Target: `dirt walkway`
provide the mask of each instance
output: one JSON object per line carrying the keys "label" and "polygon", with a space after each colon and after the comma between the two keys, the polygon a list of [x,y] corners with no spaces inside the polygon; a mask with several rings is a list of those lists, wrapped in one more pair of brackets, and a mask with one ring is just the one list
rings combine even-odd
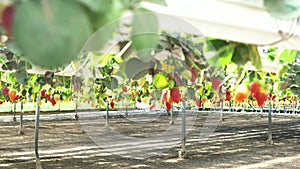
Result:
{"label": "dirt walkway", "polygon": [[[167,150],[159,155],[152,156],[142,159],[127,158],[113,154],[100,147],[91,140],[87,133],[83,131],[83,123],[75,120],[53,120],[41,121],[40,126],[40,153],[43,169],[78,169],[85,168],[89,169],[110,168],[180,168],[184,169],[191,168],[241,168],[245,169],[252,168],[276,168],[280,169],[287,168],[300,168],[300,118],[293,118],[285,116],[278,116],[273,119],[274,125],[274,145],[266,145],[267,127],[267,116],[262,117],[255,115],[245,115],[241,114],[224,114],[223,119],[219,124],[212,136],[204,142],[199,142],[199,133],[205,121],[207,114],[201,114],[195,117],[196,120],[187,137],[187,144],[188,158],[183,160],[178,159],[178,150],[180,150],[180,144],[176,143],[174,147]],[[0,168],[27,169],[35,169],[33,133],[34,131],[34,121],[26,121],[24,124],[24,135],[18,135],[18,122],[4,122],[0,123]],[[119,117],[112,118],[110,122],[110,127],[127,136],[138,138],[151,138],[156,134],[161,132],[169,126],[170,116],[161,116],[156,120],[145,123],[134,123],[127,118]],[[153,148],[158,145],[163,146],[161,142],[152,142]],[[130,145],[120,147],[129,148]],[[176,141],[170,139],[169,142]]]}

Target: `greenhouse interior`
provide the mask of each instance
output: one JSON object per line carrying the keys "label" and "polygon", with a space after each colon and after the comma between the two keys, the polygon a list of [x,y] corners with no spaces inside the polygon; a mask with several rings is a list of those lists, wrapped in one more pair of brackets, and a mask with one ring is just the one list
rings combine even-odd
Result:
{"label": "greenhouse interior", "polygon": [[300,168],[300,1],[292,0],[258,0],[252,1],[236,0],[65,0],[0,0],[0,126],[1,134],[0,168],[24,169],[61,168],[67,169],[132,168],[216,168],[267,169]]}

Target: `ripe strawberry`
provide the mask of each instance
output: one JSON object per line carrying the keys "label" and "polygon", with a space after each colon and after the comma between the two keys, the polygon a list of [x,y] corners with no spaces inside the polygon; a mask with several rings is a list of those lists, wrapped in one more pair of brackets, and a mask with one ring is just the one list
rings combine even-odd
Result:
{"label": "ripe strawberry", "polygon": [[0,105],[4,103],[4,100],[0,100]]}
{"label": "ripe strawberry", "polygon": [[51,101],[52,106],[53,106],[57,103],[56,102],[54,98],[53,96],[50,101]]}
{"label": "ripe strawberry", "polygon": [[268,92],[264,90],[261,90],[257,93],[256,98],[258,106],[260,106],[261,107],[268,98]]}
{"label": "ripe strawberry", "polygon": [[13,32],[12,29],[12,25],[14,16],[14,12],[15,10],[14,6],[8,6],[3,10],[2,14],[2,18],[1,18],[3,26],[4,27],[6,31],[9,36],[12,36]]}
{"label": "ripe strawberry", "polygon": [[177,88],[179,87],[176,87],[172,89],[171,88],[170,95],[172,99],[175,103],[179,103],[181,100],[181,94],[179,89]]}
{"label": "ripe strawberry", "polygon": [[269,100],[275,100],[276,96],[276,95],[270,93],[268,97]]}
{"label": "ripe strawberry", "polygon": [[9,88],[6,88],[6,87],[2,89],[2,92],[4,96],[7,96],[9,93]]}
{"label": "ripe strawberry", "polygon": [[250,93],[248,86],[245,84],[241,84],[237,87],[234,98],[235,102],[241,102],[245,99],[249,97]]}
{"label": "ripe strawberry", "polygon": [[189,68],[189,70],[190,70],[192,75],[191,82],[195,83],[194,82],[196,81],[197,75],[197,70],[193,67]]}
{"label": "ripe strawberry", "polygon": [[41,93],[41,98],[45,98],[46,97],[45,93],[46,95],[45,90],[41,90],[40,95]]}
{"label": "ripe strawberry", "polygon": [[113,98],[110,102],[111,109],[112,108],[114,108],[114,102]]}
{"label": "ripe strawberry", "polygon": [[201,100],[197,100],[196,103],[198,107],[202,107],[202,103]]}
{"label": "ripe strawberry", "polygon": [[226,96],[225,101],[230,101],[232,97],[231,94],[231,92],[228,88],[226,91]]}
{"label": "ripe strawberry", "polygon": [[221,83],[221,79],[218,77],[213,77],[212,80],[212,86],[213,90],[218,90],[219,86]]}
{"label": "ripe strawberry", "polygon": [[172,103],[167,101],[166,103],[166,107],[168,111],[170,111],[172,107]]}
{"label": "ripe strawberry", "polygon": [[47,99],[47,100],[51,101],[52,99],[50,95],[51,94],[45,94],[45,96]]}
{"label": "ripe strawberry", "polygon": [[19,100],[20,98],[19,94],[18,96],[17,94],[15,97],[15,100]]}
{"label": "ripe strawberry", "polygon": [[255,96],[256,98],[257,93],[260,91],[261,87],[261,86],[258,82],[254,81],[250,83],[250,91],[254,98]]}

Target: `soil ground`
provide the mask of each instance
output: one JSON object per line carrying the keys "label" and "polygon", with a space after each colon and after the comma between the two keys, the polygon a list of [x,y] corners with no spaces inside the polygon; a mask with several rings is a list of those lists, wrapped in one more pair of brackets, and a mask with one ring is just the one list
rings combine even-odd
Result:
{"label": "soil ground", "polygon": [[[241,113],[235,114],[223,114],[223,119],[219,122],[218,126],[209,139],[199,143],[199,133],[208,115],[206,112],[195,116],[195,123],[192,128],[188,130],[186,148],[187,154],[187,158],[183,159],[178,159],[178,152],[181,148],[179,142],[164,152],[140,159],[131,158],[109,153],[95,143],[84,129],[83,121],[73,120],[45,120],[40,122],[40,140],[39,140],[41,164],[44,169],[81,169],[85,168],[89,169],[112,168],[163,168],[169,169],[207,168],[211,169],[228,168],[239,168],[246,169],[250,168],[277,169],[300,169],[300,117],[278,116],[273,117],[273,135],[274,145],[266,145],[268,127],[267,122],[267,116],[254,114],[250,115]],[[19,126],[19,122],[0,122],[0,168],[19,169],[35,169],[34,142],[34,121],[24,121],[24,135],[18,135]],[[166,116],[157,117],[157,120],[153,120],[146,123],[138,122],[140,123],[133,122],[122,116],[116,116],[110,119],[110,127],[127,136],[138,138],[150,138],[166,129],[169,125],[170,117]],[[152,142],[153,148],[161,143]],[[129,147],[129,144],[122,147]]]}

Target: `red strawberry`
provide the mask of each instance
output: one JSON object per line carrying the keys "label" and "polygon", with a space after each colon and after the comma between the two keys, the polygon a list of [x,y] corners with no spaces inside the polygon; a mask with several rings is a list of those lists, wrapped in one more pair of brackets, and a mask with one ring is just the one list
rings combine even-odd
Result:
{"label": "red strawberry", "polygon": [[267,91],[263,90],[261,90],[257,93],[256,98],[258,106],[260,106],[261,107],[268,98],[268,94]]}
{"label": "red strawberry", "polygon": [[172,107],[172,103],[167,101],[166,103],[166,107],[168,111],[170,111]]}
{"label": "red strawberry", "polygon": [[3,88],[2,91],[3,95],[6,96],[9,94],[9,88]]}
{"label": "red strawberry", "polygon": [[170,95],[172,99],[175,103],[179,103],[181,101],[181,97],[180,90],[179,91],[178,87],[176,87],[172,89],[171,88]]}
{"label": "red strawberry", "polygon": [[13,32],[12,31],[12,25],[14,16],[14,12],[15,10],[14,6],[8,6],[3,10],[2,14],[2,18],[1,18],[3,26],[4,27],[6,31],[9,36],[12,36]]}
{"label": "red strawberry", "polygon": [[270,93],[268,97],[269,100],[275,100],[276,97],[277,96]]}
{"label": "red strawberry", "polygon": [[212,86],[213,90],[218,90],[219,86],[221,83],[221,79],[218,77],[213,77],[212,80]]}
{"label": "red strawberry", "polygon": [[202,103],[201,100],[197,100],[196,103],[198,107],[202,107]]}
{"label": "red strawberry", "polygon": [[0,105],[4,103],[4,100],[0,100]]}
{"label": "red strawberry", "polygon": [[254,81],[250,83],[250,91],[254,98],[255,96],[256,98],[256,96],[260,90],[261,86],[258,82]]}
{"label": "red strawberry", "polygon": [[20,96],[18,95],[16,95],[15,98],[15,100],[19,100]]}
{"label": "red strawberry", "polygon": [[110,103],[111,108],[114,108],[114,100],[112,99]]}
{"label": "red strawberry", "polygon": [[230,101],[232,97],[231,94],[231,92],[228,88],[226,91],[226,96],[225,100],[228,101]]}
{"label": "red strawberry", "polygon": [[45,94],[45,96],[47,99],[47,100],[51,101],[52,99],[50,94]]}
{"label": "red strawberry", "polygon": [[53,98],[51,98],[52,107],[53,106],[57,103],[56,102],[54,98]]}
{"label": "red strawberry", "polygon": [[191,71],[192,75],[191,82],[193,82],[193,84],[196,80],[197,76],[197,72],[195,68],[193,67],[192,66],[189,70]]}
{"label": "red strawberry", "polygon": [[45,93],[46,95],[45,90],[41,90],[41,92],[40,93],[42,98],[45,98],[46,97]]}

